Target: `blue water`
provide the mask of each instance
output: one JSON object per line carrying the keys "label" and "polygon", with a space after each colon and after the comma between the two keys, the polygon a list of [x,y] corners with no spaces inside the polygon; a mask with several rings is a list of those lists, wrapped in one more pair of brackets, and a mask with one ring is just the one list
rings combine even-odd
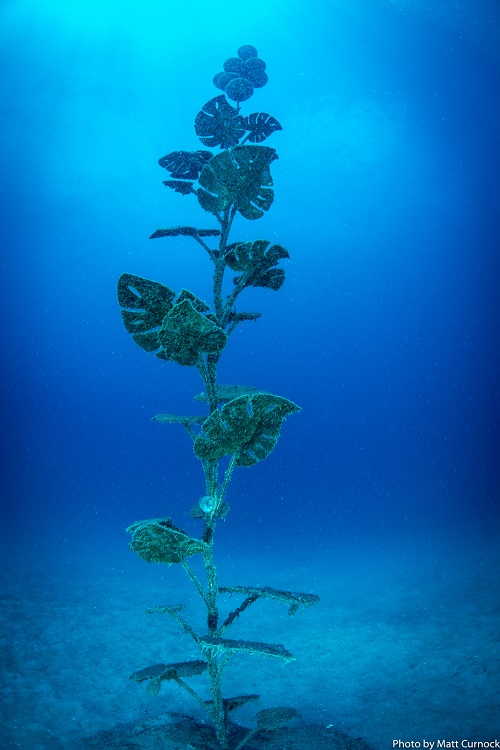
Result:
{"label": "blue water", "polygon": [[[3,320],[2,393],[3,436],[2,555],[7,570],[40,577],[49,592],[59,574],[78,578],[92,564],[95,586],[113,584],[112,570],[131,569],[146,584],[149,569],[129,553],[124,528],[140,518],[167,516],[194,534],[199,530],[188,511],[205,491],[202,474],[183,428],[150,422],[157,412],[201,413],[192,397],[204,388],[196,370],[159,360],[136,347],[121,321],[114,288],[122,271],[157,280],[178,291],[185,286],[210,303],[212,270],[207,256],[191,238],[148,240],[154,229],[178,225],[217,226],[193,198],[164,189],[158,159],[172,150],[201,148],[192,124],[203,104],[218,93],[211,78],[242,43],[255,45],[266,62],[270,82],[242,106],[244,115],[259,110],[275,116],[284,127],[267,141],[280,155],[272,166],[275,202],[260,221],[236,220],[232,240],[268,238],[289,249],[285,284],[280,291],[249,289],[243,308],[262,311],[262,319],[238,326],[220,362],[220,382],[253,385],[294,400],[303,410],[285,421],[277,448],[263,463],[236,471],[226,497],[232,510],[217,532],[221,562],[251,574],[265,557],[271,571],[269,584],[284,587],[307,565],[301,584],[312,592],[338,580],[378,581],[372,593],[364,591],[358,616],[367,612],[387,582],[422,573],[419,592],[446,590],[448,577],[435,569],[469,571],[467,590],[488,570],[488,616],[499,610],[492,561],[499,528],[499,258],[500,10],[496,1],[423,3],[406,0],[256,1],[244,7],[227,2],[178,4],[148,0],[134,7],[111,0],[64,3],[5,0],[0,10],[2,281]],[[16,735],[9,714],[7,747],[77,747],[67,739],[51,745],[45,736]],[[388,749],[393,738],[372,735],[369,721],[351,724],[333,711],[332,722]],[[493,710],[487,709],[471,740],[491,740]],[[484,653],[490,666],[499,656],[494,639]],[[487,690],[498,693],[498,673],[493,671]],[[115,705],[113,722],[128,720]],[[394,717],[394,737],[406,734]],[[136,666],[118,665],[125,678]],[[50,730],[66,737],[67,725]]]}

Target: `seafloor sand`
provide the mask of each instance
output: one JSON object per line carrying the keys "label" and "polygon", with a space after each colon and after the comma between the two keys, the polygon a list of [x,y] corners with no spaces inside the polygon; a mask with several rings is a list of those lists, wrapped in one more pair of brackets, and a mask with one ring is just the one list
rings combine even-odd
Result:
{"label": "seafloor sand", "polygon": [[[260,693],[261,702],[243,707],[235,719],[249,727],[257,707],[294,706],[302,718],[294,722],[297,729],[311,723],[322,727],[322,732],[339,730],[364,740],[378,750],[390,750],[394,739],[409,741],[485,741],[500,738],[500,617],[497,561],[491,551],[465,552],[457,547],[438,559],[415,550],[412,558],[388,559],[380,550],[371,558],[369,550],[362,559],[345,551],[278,560],[259,555],[259,559],[220,561],[220,583],[265,586],[318,593],[322,603],[289,618],[285,607],[270,600],[255,604],[241,616],[227,636],[284,644],[297,658],[286,665],[275,659],[236,657],[227,668],[225,694]],[[203,720],[201,708],[172,684],[164,685],[158,697],[149,696],[144,687],[128,680],[129,673],[154,663],[199,658],[195,645],[168,616],[144,615],[147,606],[186,602],[195,622],[197,599],[179,569],[145,565],[124,550],[123,560],[91,559],[59,550],[56,557],[32,555],[23,562],[3,561],[0,621],[2,663],[0,747],[28,750],[78,750],[84,737],[94,737],[85,747],[108,747],[95,734],[132,722],[179,712]],[[204,692],[203,676],[191,678],[191,683]],[[285,737],[279,747],[296,747]],[[174,749],[184,747],[173,741],[165,747]],[[308,741],[306,750],[313,750],[315,743]]]}

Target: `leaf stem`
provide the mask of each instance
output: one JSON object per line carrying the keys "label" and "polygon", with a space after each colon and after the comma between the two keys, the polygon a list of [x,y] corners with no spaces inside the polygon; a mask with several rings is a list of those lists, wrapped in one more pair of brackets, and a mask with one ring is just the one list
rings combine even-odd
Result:
{"label": "leaf stem", "polygon": [[[224,327],[227,323],[231,310],[238,295],[242,292],[246,285],[249,276],[248,272],[243,272],[237,284],[234,288],[232,292],[226,297],[224,308],[224,312],[222,320]],[[229,329],[228,334],[234,330],[234,325]]]}
{"label": "leaf stem", "polygon": [[189,564],[185,558],[182,558],[180,562],[181,562],[182,566],[194,584],[200,595],[208,608],[209,606],[209,599],[198,578]]}
{"label": "leaf stem", "polygon": [[258,594],[252,594],[246,598],[235,610],[231,611],[219,629],[219,634],[221,634],[226,628],[230,626],[235,619],[249,606],[258,599]]}
{"label": "leaf stem", "polygon": [[220,507],[224,499],[225,494],[235,466],[236,462],[236,454],[232,454],[231,458],[227,468],[225,472],[223,483],[219,495],[219,501],[218,506]]}
{"label": "leaf stem", "polygon": [[196,234],[192,234],[191,236],[205,249],[214,263],[216,262],[216,256],[213,250]]}
{"label": "leaf stem", "polygon": [[185,631],[187,633],[191,636],[197,645],[199,644],[200,640],[194,631],[186,621],[183,617],[176,612],[170,609],[171,610],[167,610],[168,614],[179,623]]}
{"label": "leaf stem", "polygon": [[209,714],[213,721],[214,717],[214,713],[203,699],[185,682],[179,676],[174,676],[172,679],[181,687],[187,691]]}

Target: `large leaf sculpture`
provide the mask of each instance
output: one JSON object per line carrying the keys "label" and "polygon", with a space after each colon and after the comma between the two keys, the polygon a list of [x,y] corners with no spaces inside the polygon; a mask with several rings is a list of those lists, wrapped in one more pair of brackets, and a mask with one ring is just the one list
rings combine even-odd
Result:
{"label": "large leaf sculpture", "polygon": [[270,288],[276,291],[280,288],[284,281],[285,273],[283,269],[272,268],[277,265],[281,259],[290,257],[288,251],[280,245],[274,244],[269,247],[271,241],[263,240],[256,240],[252,242],[237,242],[228,246],[225,257],[225,262],[232,270],[245,272],[243,276],[234,277],[234,283],[238,284],[243,277],[245,286],[264,287]]}
{"label": "large leaf sculpture", "polygon": [[212,320],[204,314],[209,310],[208,305],[188,290],[184,289],[180,292],[174,305],[175,292],[162,284],[129,274],[122,274],[118,282],[118,301],[122,309],[121,313],[124,324],[136,343],[147,352],[154,352],[158,358],[174,361],[182,365],[192,366],[197,364],[200,354],[221,352],[227,341],[227,334]]}
{"label": "large leaf sculpture", "polygon": [[183,195],[194,193],[193,181],[197,179],[203,167],[212,157],[211,152],[200,150],[194,152],[180,151],[175,151],[168,154],[159,160],[159,165],[169,171],[170,175],[173,179],[162,182],[164,185]]}
{"label": "large leaf sculpture", "polygon": [[253,113],[244,118],[244,124],[247,131],[249,131],[248,140],[253,143],[258,143],[264,140],[277,130],[282,130],[282,127],[276,118],[266,113]]}
{"label": "large leaf sculpture", "polygon": [[219,146],[224,150],[237,144],[245,133],[244,117],[239,114],[237,109],[231,106],[224,95],[213,98],[205,104],[195,119],[195,131],[204,145],[211,147]]}
{"label": "large leaf sculpture", "polygon": [[202,541],[191,537],[185,532],[174,525],[170,518],[161,518],[136,522],[127,528],[127,533],[133,534],[130,544],[131,549],[140,557],[148,562],[172,564],[181,562],[186,558],[205,551],[208,546]]}
{"label": "large leaf sculpture", "polygon": [[181,151],[174,151],[161,158],[158,162],[160,166],[168,170],[172,179],[187,180],[196,180],[204,166],[212,157],[212,152],[202,150],[198,150],[193,152]]}
{"label": "large leaf sculpture", "polygon": [[[166,314],[171,308],[176,293],[162,284],[130,274],[124,273],[119,278],[117,288],[118,302],[122,308],[121,313],[123,322],[127,331],[132,334],[134,341],[147,352],[153,352],[159,349],[161,345],[158,339],[158,331]],[[161,352],[156,355],[161,357]]]}
{"label": "large leaf sculpture", "polygon": [[189,181],[175,180],[162,181],[164,185],[183,195],[187,195],[195,192],[193,187],[193,183]]}
{"label": "large leaf sculpture", "polygon": [[199,178],[200,187],[197,192],[200,204],[205,210],[217,215],[234,205],[241,215],[250,220],[258,219],[269,209],[273,201],[274,195],[272,188],[273,183],[270,171],[270,164],[278,158],[275,150],[265,146],[241,146],[214,156],[203,169]]}
{"label": "large leaf sculpture", "polygon": [[156,230],[150,237],[150,239],[158,238],[162,237],[191,236],[195,238],[220,236],[221,232],[219,229],[200,229],[190,226],[178,226],[172,228]]}
{"label": "large leaf sculpture", "polygon": [[213,412],[202,425],[202,432],[197,438],[194,444],[194,452],[201,459],[219,459],[228,454],[236,454],[236,466],[250,466],[266,458],[273,450],[278,440],[282,423],[286,416],[300,410],[298,406],[285,398],[266,393],[259,393],[251,395],[244,395],[230,401],[219,410]]}
{"label": "large leaf sculpture", "polygon": [[175,304],[165,317],[158,333],[158,340],[164,351],[167,359],[173,360],[181,365],[193,366],[197,364],[202,353],[221,353],[227,341],[227,334],[217,325],[206,317],[194,306],[192,301],[187,298]]}
{"label": "large leaf sculpture", "polygon": [[193,660],[166,664],[160,663],[135,672],[129,678],[136,682],[150,681],[147,689],[150,694],[155,695],[159,694],[162,682],[172,680],[178,682],[182,681],[184,678],[203,673],[207,668],[207,663],[202,660]]}
{"label": "large leaf sculpture", "polygon": [[[276,446],[285,417],[300,410],[293,402],[252,386],[220,384],[218,370],[220,357],[229,337],[241,322],[256,320],[261,313],[239,306],[247,287],[281,288],[285,274],[279,263],[290,256],[285,248],[268,240],[234,242],[231,232],[238,214],[249,220],[260,219],[271,206],[274,196],[270,164],[278,158],[275,149],[260,144],[282,127],[272,115],[258,111],[243,117],[240,105],[267,83],[266,63],[251,44],[239,47],[236,57],[227,58],[213,80],[219,94],[206,103],[196,117],[195,130],[204,146],[222,151],[170,151],[158,161],[169,173],[164,185],[181,195],[195,194],[200,207],[209,214],[211,227],[199,228],[186,223],[156,230],[150,238],[192,238],[203,250],[212,265],[210,305],[185,288],[179,294],[159,283],[126,273],[118,281],[118,298],[124,325],[138,345],[162,359],[198,369],[205,388],[196,398],[201,414],[160,413],[154,418],[156,422],[182,425],[191,440],[205,478],[199,495],[192,498],[190,516],[203,526],[196,538],[174,525],[170,518],[153,518],[130,525],[131,548],[143,561],[180,565],[198,593],[205,616],[200,633],[180,603],[147,608],[146,613],[168,615],[201,652],[201,658],[184,662],[156,663],[134,672],[131,680],[147,683],[147,691],[154,696],[173,682],[188,693],[208,715],[215,729],[215,738],[204,732],[200,742],[220,750],[245,750],[257,732],[277,731],[297,715],[294,709],[283,707],[265,708],[257,713],[253,730],[233,726],[229,712],[259,697],[255,695],[223,696],[222,673],[235,654],[253,654],[291,660],[293,655],[281,644],[221,637],[252,604],[267,599],[285,603],[290,614],[319,600],[316,595],[258,586],[220,586],[214,555],[215,527],[230,511],[226,498],[233,473],[266,459]],[[223,592],[243,599],[223,618],[219,600]],[[198,690],[196,681],[205,674],[210,686],[210,698]],[[166,459],[174,473],[178,467],[167,454]],[[228,292],[229,277],[234,276],[232,290]],[[184,240],[173,241],[181,247]]]}
{"label": "large leaf sculpture", "polygon": [[254,641],[238,640],[209,636],[204,636],[199,639],[201,646],[206,649],[216,648],[224,652],[233,654],[238,652],[242,653],[263,655],[282,658],[286,661],[292,661],[294,658],[290,652],[280,644],[273,644]]}

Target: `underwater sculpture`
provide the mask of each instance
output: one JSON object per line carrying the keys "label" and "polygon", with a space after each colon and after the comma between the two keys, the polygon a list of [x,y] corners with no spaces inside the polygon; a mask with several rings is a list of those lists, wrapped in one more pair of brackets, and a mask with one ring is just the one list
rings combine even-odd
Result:
{"label": "underwater sculpture", "polygon": [[[198,369],[206,390],[194,398],[207,404],[208,416],[160,414],[153,418],[158,422],[182,424],[192,440],[194,453],[200,461],[205,479],[205,491],[190,512],[203,526],[199,539],[191,536],[165,517],[135,522],[127,530],[131,535],[130,548],[141,558],[149,562],[181,565],[194,585],[206,610],[207,632],[198,635],[183,616],[184,605],[175,603],[151,608],[146,612],[170,615],[194,641],[200,651],[200,659],[176,663],[156,664],[131,674],[131,680],[148,682],[147,691],[158,695],[162,682],[175,682],[203,707],[212,721],[220,748],[229,749],[232,740],[229,713],[260,696],[246,695],[224,698],[221,689],[221,675],[233,655],[258,654],[286,661],[294,658],[283,645],[226,638],[227,629],[251,604],[262,598],[273,599],[288,606],[289,615],[318,601],[317,595],[245,586],[219,586],[213,548],[216,523],[230,511],[225,496],[235,467],[250,467],[270,455],[278,440],[283,420],[301,409],[288,399],[248,386],[218,384],[217,366],[229,337],[239,323],[260,318],[259,312],[236,310],[240,295],[249,286],[280,290],[286,275],[279,262],[290,256],[283,246],[261,239],[229,243],[230,230],[237,213],[249,221],[259,219],[270,207],[274,198],[270,164],[278,158],[274,149],[260,144],[282,126],[273,116],[260,112],[242,116],[239,106],[268,81],[265,66],[254,47],[246,45],[224,63],[224,70],[216,75],[213,82],[223,93],[207,102],[195,118],[195,131],[204,146],[220,150],[219,154],[204,150],[171,152],[158,161],[170,174],[164,185],[183,195],[192,195],[217,222],[217,228],[182,226],[157,230],[150,239],[184,235],[195,239],[213,262],[213,307],[185,288],[178,294],[163,284],[124,272],[118,282],[118,299],[124,324],[138,346],[160,358]],[[278,707],[260,710],[255,716],[256,726],[232,746],[241,749],[259,730],[269,731],[285,725],[297,714],[293,708]],[[188,684],[189,677],[207,672],[212,700],[205,700]],[[242,602],[223,619],[219,613],[219,596],[242,596]],[[193,555],[201,555],[207,579],[203,583],[188,562]],[[224,295],[223,282],[226,269],[235,273],[231,290]],[[211,247],[210,238],[218,244]]]}

